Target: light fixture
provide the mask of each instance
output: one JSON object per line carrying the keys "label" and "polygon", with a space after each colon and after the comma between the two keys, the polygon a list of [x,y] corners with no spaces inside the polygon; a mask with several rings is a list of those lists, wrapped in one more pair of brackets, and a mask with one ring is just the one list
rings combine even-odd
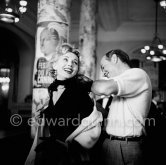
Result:
{"label": "light fixture", "polygon": [[164,8],[165,10],[166,8],[166,0],[160,0],[160,6]]}
{"label": "light fixture", "polygon": [[156,8],[155,23],[155,30],[154,37],[150,45],[143,46],[145,47],[141,49],[141,53],[146,55],[146,59],[154,62],[159,62],[165,60],[166,60],[166,46],[162,44],[161,39],[159,38],[157,30],[158,26],[158,4],[159,0],[154,0],[156,4]]}
{"label": "light fixture", "polygon": [[1,0],[0,5],[0,21],[2,21],[8,23],[14,23],[19,22],[19,20],[22,14],[26,12],[27,8],[26,9],[27,3],[27,1],[25,0]]}
{"label": "light fixture", "polygon": [[10,69],[8,68],[0,68],[0,88],[1,86],[0,92],[2,92],[2,94],[7,95],[9,90],[9,86],[10,80],[9,76],[10,74]]}

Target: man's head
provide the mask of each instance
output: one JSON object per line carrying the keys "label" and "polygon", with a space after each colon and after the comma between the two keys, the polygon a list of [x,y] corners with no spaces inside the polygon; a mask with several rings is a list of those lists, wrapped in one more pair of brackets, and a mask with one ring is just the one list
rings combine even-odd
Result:
{"label": "man's head", "polygon": [[48,56],[52,53],[57,51],[56,50],[60,40],[58,32],[53,28],[47,28],[43,29],[43,30],[40,35],[40,42],[41,52],[46,56]]}
{"label": "man's head", "polygon": [[101,69],[105,77],[109,78],[114,77],[118,75],[123,72],[125,68],[130,68],[131,64],[130,66],[130,60],[128,55],[123,51],[119,49],[115,49],[117,50],[112,50],[106,53],[103,57],[101,61]]}

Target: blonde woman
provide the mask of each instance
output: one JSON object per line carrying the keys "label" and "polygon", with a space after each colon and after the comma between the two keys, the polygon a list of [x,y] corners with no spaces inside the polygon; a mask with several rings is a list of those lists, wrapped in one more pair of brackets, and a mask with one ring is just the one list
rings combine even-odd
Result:
{"label": "blonde woman", "polygon": [[[49,105],[42,113],[45,119],[45,123],[48,127],[49,133],[49,137],[42,138],[43,141],[35,148],[36,154],[35,165],[40,165],[59,164],[64,165],[73,164],[85,164],[90,163],[89,152],[98,139],[101,131],[100,126],[100,122],[102,121],[102,117],[101,113],[97,111],[94,107],[93,101],[90,97],[89,94],[92,84],[92,80],[86,77],[79,74],[79,52],[71,47],[70,45],[64,44],[61,49],[61,53],[59,57],[53,65],[56,74],[54,82],[50,85],[48,89],[50,96]],[[38,111],[37,118],[41,116],[41,111]]]}

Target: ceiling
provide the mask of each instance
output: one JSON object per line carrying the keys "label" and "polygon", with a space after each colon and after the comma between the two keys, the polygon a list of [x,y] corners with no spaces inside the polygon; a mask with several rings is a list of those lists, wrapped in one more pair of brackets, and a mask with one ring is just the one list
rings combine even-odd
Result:
{"label": "ceiling", "polygon": [[[151,38],[154,32],[155,5],[154,0],[98,0],[97,11],[98,38],[98,40],[103,41],[108,41],[131,40],[139,40]],[[19,23],[15,24],[14,26],[30,35],[30,36],[35,37],[36,30],[36,26],[37,18],[36,20],[37,12],[37,6],[38,0],[28,0],[28,8],[27,13],[24,14]],[[71,25],[73,40],[77,40],[78,35],[79,21],[79,15],[81,0],[72,0],[71,13]],[[158,30],[161,34],[161,38],[165,39],[166,35],[166,12],[159,6],[158,21],[159,26]],[[1,22],[0,26],[3,26]],[[9,27],[13,29],[13,26]]]}
{"label": "ceiling", "polygon": [[[97,0],[97,27],[98,25],[97,37],[98,45],[97,50],[98,55],[102,54],[108,50],[112,49],[118,46],[118,48],[122,48],[122,50],[127,50],[128,53],[131,53],[133,58],[140,48],[147,42],[149,43],[152,39],[155,31],[155,4],[154,0]],[[36,22],[37,24],[37,6],[38,0],[28,0],[28,9],[26,13],[22,17],[19,22],[13,25],[0,22],[0,43],[2,50],[4,47],[4,52],[6,52],[6,47],[5,43],[8,43],[9,50],[11,55],[13,56],[13,51],[12,47],[9,43],[9,41],[13,40],[13,43],[25,51],[25,45],[31,43],[30,47],[35,50]],[[79,32],[78,34],[80,16],[80,12],[81,0],[72,0],[71,13],[70,42],[78,42]],[[163,8],[159,7],[158,16],[158,30],[159,36],[162,41],[166,41],[166,12]],[[163,66],[164,69],[159,69],[162,71],[161,74],[165,71],[165,63]],[[24,45],[25,40],[24,35],[29,38]],[[0,50],[0,55],[3,54],[1,48]],[[21,31],[21,38],[18,36]],[[0,58],[0,63],[3,58],[4,57]],[[165,78],[162,83],[165,84]],[[97,61],[100,61],[99,56]],[[160,76],[160,80],[161,78],[164,76]],[[2,0],[0,0],[1,4]],[[3,41],[6,40],[6,42]]]}

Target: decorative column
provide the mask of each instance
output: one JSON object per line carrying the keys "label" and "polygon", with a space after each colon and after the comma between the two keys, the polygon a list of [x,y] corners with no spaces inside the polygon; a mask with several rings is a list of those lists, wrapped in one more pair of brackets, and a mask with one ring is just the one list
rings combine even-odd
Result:
{"label": "decorative column", "polygon": [[[36,110],[46,107],[48,104],[48,100],[49,100],[47,88],[53,80],[52,63],[57,59],[58,55],[58,51],[61,44],[68,41],[69,35],[70,14],[69,11],[71,4],[71,0],[39,0],[38,5],[37,21],[36,44],[36,49],[34,66],[33,79],[33,91],[32,112],[32,116],[33,116]],[[32,137],[36,131],[35,126],[34,128],[32,124]]]}
{"label": "decorative column", "polygon": [[81,67],[80,71],[86,76],[94,80],[96,75],[95,73],[96,69],[96,30],[97,32],[96,23],[96,0],[82,0],[81,11],[80,21],[79,38],[79,47],[81,54]]}

